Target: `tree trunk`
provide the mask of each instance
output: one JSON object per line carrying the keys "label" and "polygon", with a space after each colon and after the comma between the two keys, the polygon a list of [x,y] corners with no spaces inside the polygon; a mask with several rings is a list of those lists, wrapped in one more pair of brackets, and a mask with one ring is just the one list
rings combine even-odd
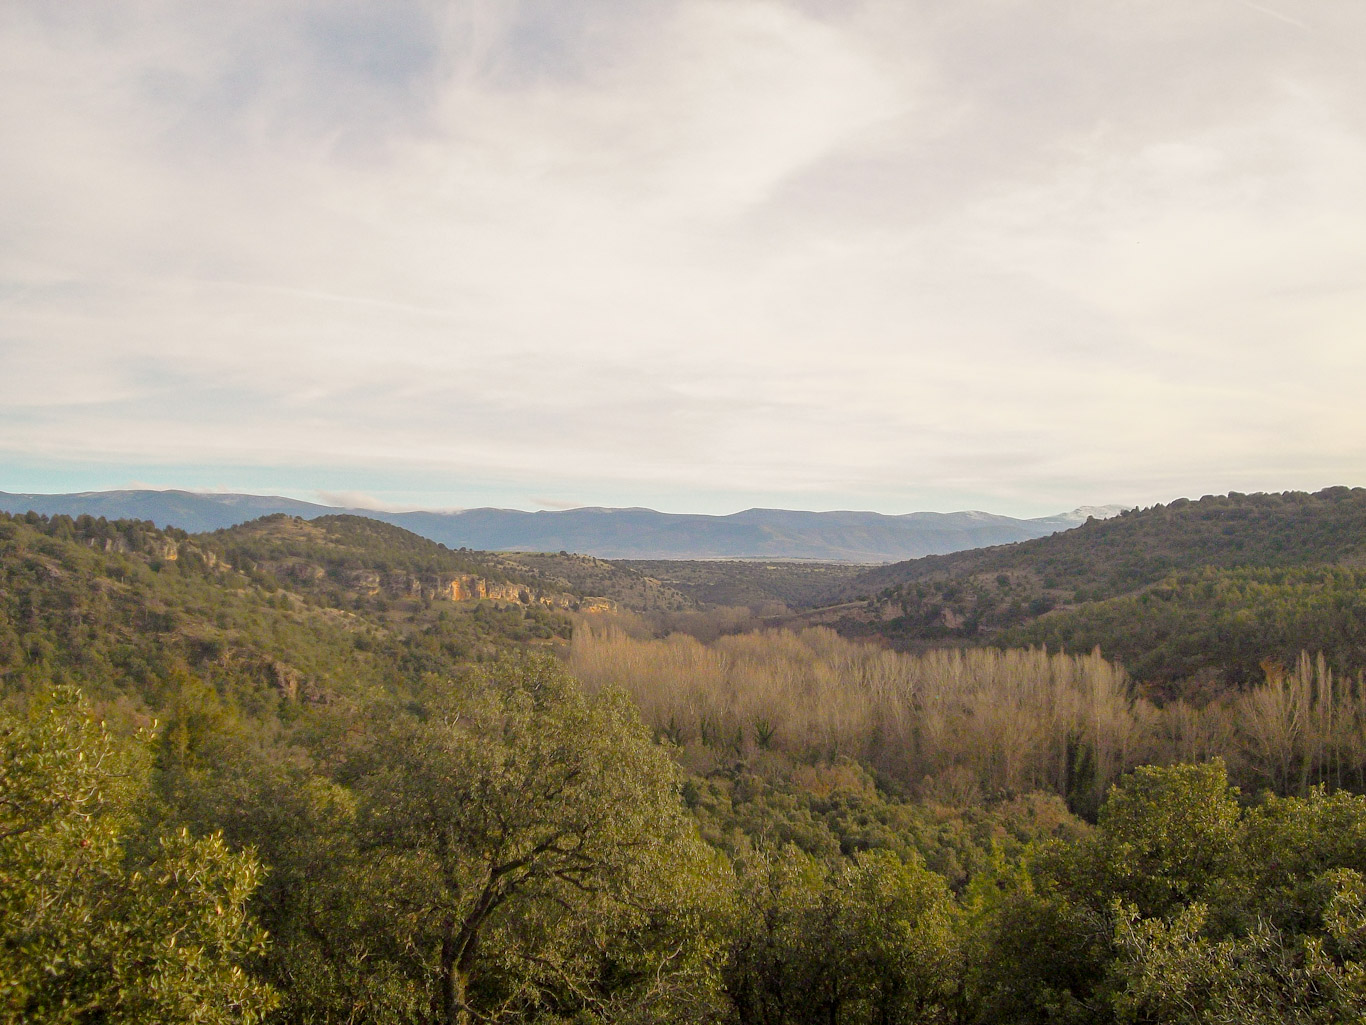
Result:
{"label": "tree trunk", "polygon": [[472,959],[469,955],[473,944],[464,929],[457,930],[456,920],[452,916],[444,924],[440,958],[440,976],[438,992],[434,1000],[434,1021],[439,1025],[469,1025],[471,1019],[467,1004],[467,991],[470,963]]}
{"label": "tree trunk", "polygon": [[453,914],[444,921],[440,963],[440,1012],[436,1019],[442,1025],[469,1025],[472,1017],[467,1005],[467,987],[474,966],[480,928],[484,919],[503,901],[491,885],[487,885],[471,912],[459,923]]}
{"label": "tree trunk", "polygon": [[467,975],[456,964],[448,977],[448,984],[452,997],[450,1015],[447,1020],[447,1025],[469,1025],[470,1017],[466,1004]]}
{"label": "tree trunk", "polygon": [[457,1016],[464,1003],[463,980],[457,980],[457,951],[454,916],[449,916],[443,924],[443,931],[440,956],[440,974],[438,990],[434,997],[433,1018],[436,1025],[453,1025],[461,1019]]}

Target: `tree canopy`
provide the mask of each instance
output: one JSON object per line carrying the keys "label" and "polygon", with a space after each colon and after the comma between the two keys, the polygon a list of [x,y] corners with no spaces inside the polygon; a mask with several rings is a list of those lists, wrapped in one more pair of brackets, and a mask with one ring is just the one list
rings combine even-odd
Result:
{"label": "tree canopy", "polygon": [[261,875],[252,855],[232,852],[218,835],[195,838],[182,829],[156,838],[139,854],[136,813],[146,761],[115,742],[73,692],[66,689],[26,717],[0,713],[0,999],[4,1020],[29,1023],[197,1021],[211,1025],[259,1022],[274,1003],[274,993],[243,968],[262,952],[265,936],[248,915],[247,903]]}

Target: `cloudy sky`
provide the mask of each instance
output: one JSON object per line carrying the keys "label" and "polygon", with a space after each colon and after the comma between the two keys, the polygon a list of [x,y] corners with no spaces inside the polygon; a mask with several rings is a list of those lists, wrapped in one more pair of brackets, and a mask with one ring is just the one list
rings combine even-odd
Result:
{"label": "cloudy sky", "polygon": [[1366,484],[1366,5],[1352,0],[1146,0],[1142,2],[621,0],[404,2],[5,0],[0,26],[0,491],[70,491],[135,485],[252,491],[413,507],[643,505],[670,511],[729,512],[755,505],[895,511],[976,508],[1028,516],[1109,501],[1141,504],[1209,493]]}

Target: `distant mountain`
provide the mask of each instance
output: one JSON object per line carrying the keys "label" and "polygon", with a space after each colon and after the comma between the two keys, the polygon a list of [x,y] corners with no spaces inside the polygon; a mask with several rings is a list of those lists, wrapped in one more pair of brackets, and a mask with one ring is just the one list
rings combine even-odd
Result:
{"label": "distant mountain", "polygon": [[141,519],[194,532],[226,528],[267,514],[282,513],[308,519],[345,512],[388,522],[451,547],[493,551],[567,551],[607,558],[666,559],[802,559],[837,562],[880,563],[1029,540],[1079,525],[1090,516],[1101,518],[1119,513],[1119,506],[1080,509],[1052,517],[1021,519],[975,511],[948,513],[921,512],[892,516],[868,512],[815,512],[755,508],[726,516],[662,513],[647,509],[588,508],[534,512],[485,508],[454,512],[394,512],[324,506],[275,496],[129,490],[55,495],[0,493],[0,511]]}
{"label": "distant mountain", "polygon": [[681,559],[772,558],[844,562],[876,563],[1026,540],[1073,527],[1080,521],[1064,516],[1025,520],[979,512],[937,513],[925,512],[891,516],[868,512],[812,512],[756,508],[725,516],[662,513],[646,509],[584,509],[544,512],[479,509],[456,513],[413,513],[382,516],[415,532],[452,545],[492,550],[573,551],[610,559]]}
{"label": "distant mountain", "polygon": [[238,494],[198,493],[174,490],[117,490],[66,494],[12,494],[0,492],[0,511],[18,514],[33,511],[46,515],[89,515],[113,520],[130,519],[150,521],[162,528],[173,526],[192,533],[228,528],[263,516],[279,513],[310,519],[335,514],[343,510],[281,497]]}

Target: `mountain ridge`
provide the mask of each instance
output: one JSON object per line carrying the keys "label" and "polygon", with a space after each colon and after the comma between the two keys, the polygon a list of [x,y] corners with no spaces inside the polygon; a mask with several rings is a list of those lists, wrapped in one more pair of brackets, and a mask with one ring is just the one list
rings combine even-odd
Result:
{"label": "mountain ridge", "polygon": [[[193,532],[225,529],[264,515],[283,513],[309,519],[341,514],[358,515],[395,525],[451,547],[491,551],[569,551],[611,559],[808,559],[814,561],[877,564],[1033,539],[1079,525],[1097,506],[1029,520],[974,510],[950,513],[918,512],[892,515],[851,510],[812,511],[753,508],[726,515],[665,513],[643,508],[582,507],[577,509],[528,511],[488,508],[447,511],[394,511],[332,506],[275,496],[125,489],[62,494],[0,493],[0,510],[17,514],[28,512],[140,519]],[[1099,507],[1115,515],[1121,507]]]}

